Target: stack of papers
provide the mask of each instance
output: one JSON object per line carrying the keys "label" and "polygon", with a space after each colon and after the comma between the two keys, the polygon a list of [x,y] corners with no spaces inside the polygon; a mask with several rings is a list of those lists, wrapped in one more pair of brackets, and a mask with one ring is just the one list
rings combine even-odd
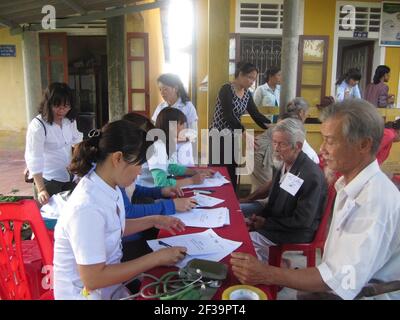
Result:
{"label": "stack of papers", "polygon": [[212,177],[206,178],[202,184],[192,185],[185,186],[184,188],[191,188],[189,189],[196,188],[203,188],[218,187],[228,183],[230,183],[230,181],[228,180],[218,172],[216,172]]}
{"label": "stack of papers", "polygon": [[181,246],[187,248],[187,254],[184,259],[174,265],[180,268],[184,267],[189,261],[196,258],[209,260],[218,262],[241,246],[243,242],[238,242],[222,238],[215,233],[211,228],[203,232],[170,237],[146,241],[153,251],[157,251],[166,247],[158,243],[159,239],[170,246]]}
{"label": "stack of papers", "polygon": [[229,210],[226,208],[218,208],[214,209],[194,209],[188,212],[180,213],[173,215],[174,217],[178,218],[187,226],[192,227],[215,228],[221,227],[225,225],[229,225],[230,223]]}
{"label": "stack of papers", "polygon": [[203,207],[208,208],[213,207],[224,202],[225,200],[209,196],[201,194],[196,194],[195,192],[195,196],[191,197],[197,202],[198,206],[199,207]]}
{"label": "stack of papers", "polygon": [[70,195],[70,191],[65,191],[53,195],[49,200],[47,204],[43,205],[40,209],[41,214],[43,218],[54,219],[58,219],[60,216],[66,204],[66,202]]}

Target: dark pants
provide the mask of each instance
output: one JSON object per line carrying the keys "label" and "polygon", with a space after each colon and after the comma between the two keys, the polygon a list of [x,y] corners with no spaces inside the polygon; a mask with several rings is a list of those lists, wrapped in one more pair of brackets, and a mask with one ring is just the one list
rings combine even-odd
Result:
{"label": "dark pants", "polygon": [[145,231],[141,233],[141,238],[135,240],[129,241],[123,241],[122,248],[123,256],[121,260],[123,262],[129,261],[135,259],[152,252],[152,249],[148,245],[146,241],[157,238],[159,230],[155,228],[150,229]]}
{"label": "dark pants", "polygon": [[[234,154],[234,141],[233,137],[231,143],[221,138],[219,150],[215,150],[215,152],[219,152],[219,163],[213,163],[213,155],[212,140],[210,136],[209,141],[209,166],[213,167],[214,166],[219,166],[226,167],[233,187],[236,192],[237,180],[236,169],[238,165],[235,161]],[[230,148],[231,158],[230,160],[229,157],[225,157],[225,144],[229,144],[226,146]]]}
{"label": "dark pants", "polygon": [[[45,179],[43,179],[46,189],[50,197],[53,195],[63,191],[71,191],[76,187],[75,183],[71,181],[67,182],[61,182],[54,180],[49,181]],[[36,185],[34,183],[34,196],[36,200],[37,198],[38,193],[37,190]]]}

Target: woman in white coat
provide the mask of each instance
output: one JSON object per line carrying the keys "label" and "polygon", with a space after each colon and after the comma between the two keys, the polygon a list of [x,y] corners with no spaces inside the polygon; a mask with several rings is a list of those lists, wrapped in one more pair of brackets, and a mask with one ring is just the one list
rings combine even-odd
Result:
{"label": "woman in white coat", "polygon": [[30,176],[34,181],[35,196],[41,204],[47,203],[50,197],[54,194],[64,191],[73,189],[75,185],[72,181],[73,177],[67,168],[70,162],[72,153],[72,146],[82,141],[82,134],[77,129],[76,117],[77,112],[74,106],[72,92],[66,83],[53,83],[45,90],[42,102],[39,108],[39,115],[34,118],[29,124],[26,137],[26,141],[25,160]]}
{"label": "woman in white coat", "polygon": [[[178,218],[156,215],[126,220],[123,198],[120,187],[126,187],[132,184],[141,169],[141,165],[146,159],[146,151],[151,143],[146,140],[146,132],[133,127],[131,123],[123,119],[107,124],[102,130],[91,131],[89,139],[79,144],[74,152],[70,168],[72,172],[82,177],[67,203],[55,229],[54,264],[54,294],[56,299],[109,299],[122,283],[148,270],[158,266],[175,264],[184,257],[187,248],[181,247],[165,248],[126,262],[121,263],[122,252],[121,237],[155,227],[168,230],[173,234],[177,231],[184,231],[184,225]],[[125,296],[122,290],[116,297]]]}
{"label": "woman in white coat", "polygon": [[156,123],[158,115],[164,108],[169,107],[176,108],[183,112],[187,120],[187,129],[190,129],[192,132],[186,134],[185,138],[178,143],[177,149],[179,164],[187,166],[193,166],[195,161],[193,155],[197,152],[195,142],[197,137],[198,127],[198,117],[196,109],[190,100],[182,82],[177,75],[169,73],[160,75],[157,80],[158,86],[162,97],[164,101],[158,105],[153,114],[152,119],[153,123]]}

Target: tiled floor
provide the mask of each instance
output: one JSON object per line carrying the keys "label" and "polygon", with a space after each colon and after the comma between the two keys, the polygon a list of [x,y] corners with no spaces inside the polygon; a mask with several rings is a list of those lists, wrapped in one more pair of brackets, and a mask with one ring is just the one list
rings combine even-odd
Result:
{"label": "tiled floor", "polygon": [[25,168],[24,154],[23,150],[0,150],[0,194],[9,195],[11,194],[13,190],[18,190],[15,195],[29,196],[33,196],[32,184],[29,184],[24,181],[23,173]]}

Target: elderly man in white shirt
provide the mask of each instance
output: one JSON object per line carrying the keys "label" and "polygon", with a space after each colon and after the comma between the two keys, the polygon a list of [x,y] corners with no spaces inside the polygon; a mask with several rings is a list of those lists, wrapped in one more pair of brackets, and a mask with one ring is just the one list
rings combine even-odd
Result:
{"label": "elderly man in white shirt", "polygon": [[[331,291],[342,299],[355,299],[366,284],[372,280],[387,282],[400,280],[400,193],[394,185],[380,169],[375,157],[383,134],[383,120],[374,106],[363,100],[355,99],[331,105],[323,111],[321,132],[323,137],[321,151],[325,161],[330,169],[340,172],[342,176],[335,185],[337,193],[332,220],[321,263],[318,267],[295,270],[278,268],[266,265],[250,255],[239,253],[232,254],[233,272],[241,282],[251,284],[274,284],[304,291],[319,292]],[[400,299],[400,290],[379,295],[375,299]]]}

